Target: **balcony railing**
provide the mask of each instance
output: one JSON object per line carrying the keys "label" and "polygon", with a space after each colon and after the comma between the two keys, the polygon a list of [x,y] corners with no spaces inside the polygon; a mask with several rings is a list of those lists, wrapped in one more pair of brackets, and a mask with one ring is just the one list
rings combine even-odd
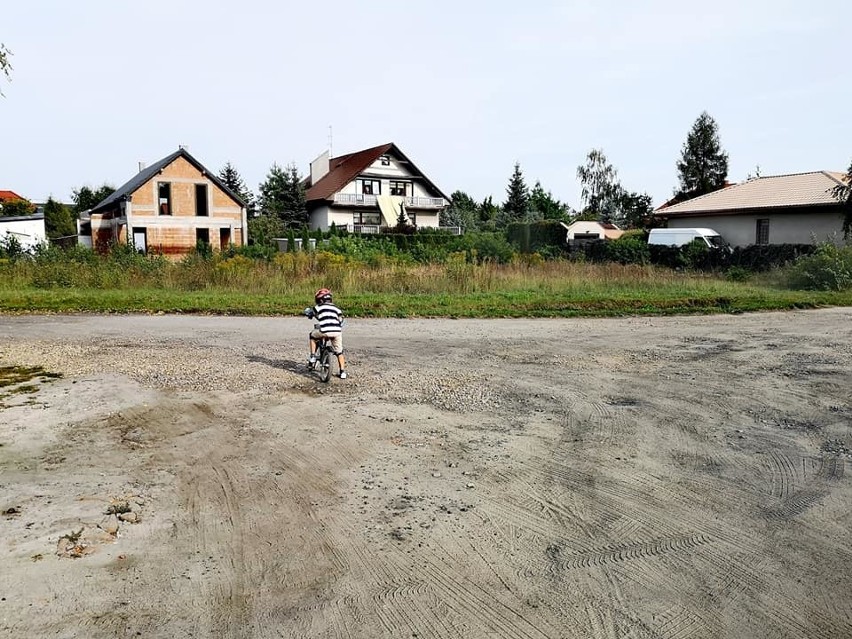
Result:
{"label": "balcony railing", "polygon": [[[341,204],[361,206],[377,206],[377,195],[336,193],[333,200],[334,204]],[[422,197],[405,197],[404,202],[407,207],[418,208],[441,208],[447,205],[447,201],[442,198]]]}
{"label": "balcony railing", "polygon": [[[361,224],[347,224],[346,228],[349,233],[363,234],[393,233],[393,227],[389,227],[381,225]],[[439,226],[438,230],[454,235],[461,235],[462,231],[461,227],[455,226]],[[419,227],[422,228],[435,228],[433,227]]]}

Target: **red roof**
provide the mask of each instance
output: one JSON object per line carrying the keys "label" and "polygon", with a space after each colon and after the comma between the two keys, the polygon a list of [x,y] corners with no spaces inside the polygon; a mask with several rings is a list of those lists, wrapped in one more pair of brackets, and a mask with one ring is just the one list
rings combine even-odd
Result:
{"label": "red roof", "polygon": [[306,201],[330,199],[337,192],[375,162],[380,157],[392,148],[393,144],[389,143],[357,152],[329,159],[329,172],[321,178],[306,191]]}
{"label": "red roof", "polygon": [[[334,157],[329,160],[329,171],[314,184],[309,186],[306,192],[306,201],[331,200],[333,196],[385,154],[392,153],[397,155],[408,164],[414,177],[421,179],[443,198],[449,202],[448,197],[433,183],[392,143],[382,145],[349,154]],[[310,185],[310,175],[304,181]]]}
{"label": "red roof", "polygon": [[0,190],[0,201],[13,200],[26,200],[21,196],[12,191],[6,190]]}

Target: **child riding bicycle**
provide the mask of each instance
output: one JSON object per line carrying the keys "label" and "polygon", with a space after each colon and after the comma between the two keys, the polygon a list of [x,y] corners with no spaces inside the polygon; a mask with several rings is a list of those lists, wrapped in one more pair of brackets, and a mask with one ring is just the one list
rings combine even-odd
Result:
{"label": "child riding bicycle", "polygon": [[309,352],[308,365],[312,367],[316,364],[317,341],[324,338],[328,339],[337,358],[339,366],[339,378],[344,379],[348,378],[345,369],[345,358],[343,352],[342,332],[343,318],[343,313],[332,301],[332,292],[326,288],[321,288],[315,294],[315,306],[304,309],[303,313],[308,317],[317,319],[317,327],[309,335]]}

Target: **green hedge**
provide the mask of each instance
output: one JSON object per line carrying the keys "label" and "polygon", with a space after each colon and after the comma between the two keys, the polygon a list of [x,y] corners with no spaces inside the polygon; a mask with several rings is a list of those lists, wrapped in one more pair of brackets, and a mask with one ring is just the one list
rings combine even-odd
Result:
{"label": "green hedge", "polygon": [[724,270],[735,267],[751,272],[756,272],[772,270],[794,263],[801,257],[813,254],[817,249],[817,245],[807,244],[792,244],[738,247],[731,252],[711,250],[697,242],[681,247],[650,245],[639,237],[624,237],[613,241],[597,241],[586,243],[579,247],[582,255],[589,261],[598,262],[618,262],[624,264],[653,264],[674,269],[688,269],[708,271],[717,270]]}
{"label": "green hedge", "polygon": [[519,252],[528,254],[538,252],[547,247],[558,247],[563,250],[566,246],[566,231],[557,220],[544,220],[539,222],[529,223],[512,222],[506,227],[506,236],[508,240]]}

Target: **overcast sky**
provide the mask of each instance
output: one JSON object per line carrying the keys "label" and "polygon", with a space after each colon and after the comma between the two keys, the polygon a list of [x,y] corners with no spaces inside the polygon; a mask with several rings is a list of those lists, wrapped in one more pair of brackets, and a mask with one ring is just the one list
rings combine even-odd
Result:
{"label": "overcast sky", "polygon": [[668,199],[677,183],[676,161],[691,126],[704,109],[718,122],[722,144],[730,157],[729,180],[744,180],[759,164],[761,175],[846,169],[852,159],[851,3],[846,0],[722,0],[700,3],[683,0],[370,1],[166,0],[5,0],[0,17],[0,39],[13,53],[12,81],[0,83],[0,185],[35,201],[51,195],[65,202],[79,185],[122,184],[134,175],[140,161],[151,164],[183,145],[213,172],[230,160],[255,192],[272,164],[294,163],[306,174],[310,160],[329,147],[329,126],[334,155],[394,141],[446,194],[462,189],[478,200],[490,195],[500,204],[516,160],[530,186],[537,180],[556,197],[575,207],[581,206],[576,170],[591,148],[602,148],[628,190],[650,193],[657,205]]}

